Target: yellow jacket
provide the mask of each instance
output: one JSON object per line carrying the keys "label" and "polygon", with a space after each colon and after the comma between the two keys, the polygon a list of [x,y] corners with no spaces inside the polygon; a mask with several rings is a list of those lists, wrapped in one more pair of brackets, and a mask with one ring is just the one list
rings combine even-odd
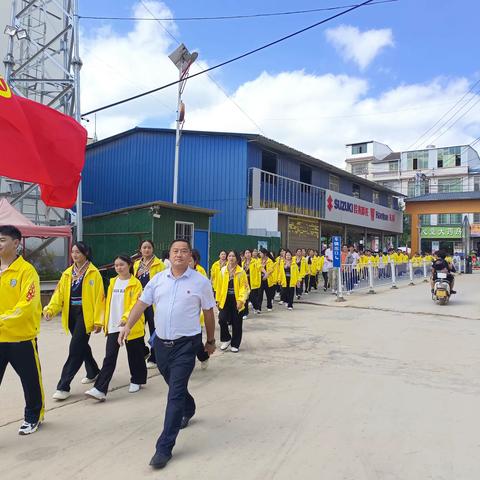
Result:
{"label": "yellow jacket", "polygon": [[[207,274],[204,268],[199,264],[198,263],[195,267],[195,270],[199,273],[203,275],[204,277],[208,278]],[[200,316],[200,322],[201,326],[204,326],[204,316],[203,311],[201,311]]]}
{"label": "yellow jacket", "polygon": [[217,291],[217,282],[219,281],[221,268],[220,265],[220,260],[217,260],[217,261],[213,263],[211,268],[210,270],[211,280],[212,286],[214,291]]}
{"label": "yellow jacket", "polygon": [[[150,280],[158,273],[164,270],[166,267],[162,260],[155,256],[152,264],[150,268]],[[140,265],[141,259],[135,261],[134,266],[134,275],[137,276],[137,273]]]}
{"label": "yellow jacket", "polygon": [[[295,287],[300,280],[300,275],[298,267],[296,263],[292,260],[290,274],[291,272],[289,287]],[[284,262],[279,272],[279,283],[283,288],[287,288],[287,280],[284,267],[285,267]]]}
{"label": "yellow jacket", "polygon": [[[236,301],[244,303],[242,307],[239,311],[243,311],[244,309],[250,293],[247,276],[244,270],[238,265],[237,265],[233,281]],[[224,266],[220,272],[220,280],[218,282],[219,287],[216,291],[216,299],[218,303],[218,307],[221,309],[224,307],[228,291],[229,275],[228,267]]]}
{"label": "yellow jacket", "polygon": [[32,340],[38,335],[40,328],[41,311],[40,288],[39,277],[34,267],[20,256],[0,275],[0,342],[16,342]]}
{"label": "yellow jacket", "polygon": [[322,255],[317,257],[316,256],[317,268],[317,272],[322,272],[325,259],[326,258]]}
{"label": "yellow jacket", "polygon": [[[133,275],[131,275],[124,294],[124,311],[121,320],[122,323],[126,323],[131,310],[142,293],[142,286],[139,280]],[[114,285],[118,277],[111,278],[107,293],[106,304],[103,328],[106,336],[108,334],[108,329],[110,313],[110,307]],[[145,319],[143,313],[139,319],[135,324],[128,335],[127,340],[133,340],[144,336],[145,332]]]}
{"label": "yellow jacket", "polygon": [[[299,272],[300,276],[300,280],[301,280],[308,274],[307,263],[305,257],[302,256],[301,259]],[[297,263],[297,258],[295,255],[292,260],[293,261],[296,263]]]}
{"label": "yellow jacket", "polygon": [[[105,296],[102,277],[97,269],[91,262],[83,278],[82,287],[82,305],[84,321],[86,329],[86,333],[91,333],[95,326],[104,326]],[[66,333],[69,334],[68,321],[69,317],[70,299],[73,265],[64,271],[61,277],[54,293],[49,303],[43,310],[44,314],[48,314],[52,317],[62,311],[62,325]]]}
{"label": "yellow jacket", "polygon": [[[252,258],[250,263],[249,270],[250,276],[250,287],[252,290],[260,288],[261,284],[261,267],[258,259],[254,259]],[[244,268],[245,262],[244,260],[242,263],[242,268]]]}
{"label": "yellow jacket", "polygon": [[[265,270],[269,275],[267,279],[268,285],[270,287],[271,287],[277,283],[277,274],[275,264],[271,259],[267,257],[267,260],[265,266]],[[261,258],[259,261],[259,266],[262,277],[263,275],[261,271],[263,267]]]}

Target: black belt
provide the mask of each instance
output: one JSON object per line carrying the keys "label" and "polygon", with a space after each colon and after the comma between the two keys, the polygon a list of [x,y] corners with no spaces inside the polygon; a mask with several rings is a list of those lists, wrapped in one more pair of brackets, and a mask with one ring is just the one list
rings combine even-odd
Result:
{"label": "black belt", "polygon": [[191,341],[199,336],[201,336],[201,333],[198,334],[193,336],[183,336],[179,338],[174,340],[160,339],[159,337],[155,337],[155,339],[162,343],[164,347],[171,348],[180,345],[186,342]]}

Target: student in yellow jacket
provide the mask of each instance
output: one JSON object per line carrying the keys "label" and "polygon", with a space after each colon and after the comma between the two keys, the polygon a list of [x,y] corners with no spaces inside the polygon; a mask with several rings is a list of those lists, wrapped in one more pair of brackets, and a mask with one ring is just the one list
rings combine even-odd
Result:
{"label": "student in yellow jacket", "polygon": [[77,242],[73,245],[71,253],[73,265],[65,270],[48,305],[44,308],[43,312],[47,322],[62,311],[62,325],[65,331],[71,333],[72,337],[70,343],[68,358],[62,370],[61,377],[53,396],[55,400],[66,400],[70,395],[70,386],[71,382],[84,362],[87,374],[81,383],[86,384],[94,382],[100,370],[92,354],[89,342],[91,332],[99,333],[103,327],[105,303],[105,297],[102,277],[97,269],[91,262],[91,249],[84,242]]}
{"label": "student in yellow jacket", "polygon": [[261,270],[259,261],[252,257],[252,250],[246,249],[244,252],[244,259],[242,263],[242,267],[247,275],[247,279],[249,284],[250,292],[249,298],[245,305],[245,309],[243,313],[243,319],[248,318],[249,312],[249,302],[253,303],[252,304],[254,314],[259,313],[258,299],[260,286],[261,286]]}
{"label": "student in yellow jacket", "polygon": [[210,275],[212,286],[214,293],[216,292],[217,288],[217,282],[220,276],[220,271],[226,264],[227,253],[224,249],[219,252],[219,260],[213,263],[210,270]]}
{"label": "student in yellow jacket", "polygon": [[[192,259],[190,265],[190,267],[208,279],[208,276],[205,270],[200,264],[201,257],[200,252],[196,249],[192,249]],[[199,347],[197,353],[197,358],[201,363],[201,367],[204,371],[208,366],[209,357],[210,357],[209,353],[205,350],[203,342],[198,345]],[[202,328],[202,334],[205,326],[203,310],[200,313],[200,324]]]}
{"label": "student in yellow jacket", "polygon": [[0,227],[0,385],[9,362],[21,380],[25,399],[24,421],[19,430],[19,435],[26,435],[34,433],[38,428],[44,417],[44,394],[37,345],[37,338],[40,328],[41,310],[39,277],[34,267],[16,253],[22,237],[20,231],[14,226],[5,225]]}
{"label": "student in yellow jacket", "polygon": [[300,279],[299,284],[296,289],[296,293],[297,299],[300,299],[303,292],[304,280],[308,273],[307,262],[305,258],[302,253],[302,249],[296,249],[296,255],[292,258],[297,265],[299,271]]}
{"label": "student in yellow jacket", "polygon": [[261,248],[259,252],[259,263],[261,275],[261,284],[258,297],[258,311],[261,312],[264,293],[265,293],[267,302],[267,311],[272,311],[273,307],[273,300],[275,293],[275,286],[277,282],[275,270],[275,263],[270,253],[265,248]]}
{"label": "student in yellow jacket", "polygon": [[[275,260],[274,265],[274,273],[275,285],[274,289],[275,293],[275,297],[280,299],[281,304],[281,293],[282,289],[280,284],[279,277],[281,268],[283,268],[283,264],[285,259],[285,249],[281,248]],[[272,256],[273,258],[273,253]]]}
{"label": "student in yellow jacket", "polygon": [[282,297],[287,305],[288,310],[293,310],[293,302],[295,294],[295,288],[299,285],[300,279],[300,273],[297,265],[293,259],[291,250],[286,250],[285,255],[285,259],[279,274],[279,280],[282,287]]}
{"label": "student in yellow jacket", "polygon": [[[141,283],[133,274],[133,262],[129,256],[120,255],[115,258],[114,263],[117,276],[111,279],[107,293],[106,306],[103,327],[107,339],[105,356],[101,370],[95,382],[94,387],[84,393],[88,396],[100,401],[105,401],[109,385],[115,370],[120,346],[118,341],[119,333],[126,323],[131,310],[136,303],[143,291]],[[147,381],[147,370],[144,358],[144,345],[145,323],[144,314],[132,328],[127,338],[126,347],[129,367],[131,376],[129,389],[129,393],[136,393]]]}
{"label": "student in yellow jacket", "polygon": [[[143,240],[140,244],[139,249],[139,253],[143,256],[134,263],[134,274],[141,284],[143,289],[154,276],[166,268],[162,260],[157,257],[154,252],[154,243],[150,240]],[[154,317],[154,309],[152,305],[144,311],[145,321],[148,325],[150,336],[151,339],[155,330]],[[157,368],[154,348],[150,349],[145,345],[144,350],[147,357],[146,363],[148,368]]]}
{"label": "student in yellow jacket", "polygon": [[[219,310],[219,321],[221,336],[221,350],[226,350],[230,345],[230,350],[234,353],[238,352],[241,344],[243,329],[243,312],[250,293],[247,276],[241,265],[240,255],[235,251],[229,251],[227,255],[227,265],[223,267],[220,273],[220,278],[217,285],[216,298]],[[229,326],[231,324],[232,332],[230,335]]]}

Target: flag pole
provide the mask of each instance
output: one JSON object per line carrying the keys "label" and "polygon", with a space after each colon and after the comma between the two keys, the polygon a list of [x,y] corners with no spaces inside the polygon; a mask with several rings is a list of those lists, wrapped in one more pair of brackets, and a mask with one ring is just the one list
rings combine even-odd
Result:
{"label": "flag pole", "polygon": [[[74,81],[74,117],[77,122],[81,123],[80,89],[80,71],[82,64],[80,57],[79,44],[79,27],[78,4],[78,0],[73,0],[73,25],[74,29],[73,33],[74,37],[74,43],[73,47],[74,53],[72,62]],[[83,216],[82,193],[82,180],[80,179],[77,196],[76,209],[76,237],[77,241],[83,241]]]}

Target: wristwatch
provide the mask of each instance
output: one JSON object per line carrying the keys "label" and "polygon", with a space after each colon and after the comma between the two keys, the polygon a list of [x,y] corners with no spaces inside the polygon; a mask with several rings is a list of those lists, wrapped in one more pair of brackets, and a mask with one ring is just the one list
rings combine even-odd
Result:
{"label": "wristwatch", "polygon": [[208,340],[205,342],[209,345],[214,346],[216,342],[215,339],[211,339],[213,340]]}

